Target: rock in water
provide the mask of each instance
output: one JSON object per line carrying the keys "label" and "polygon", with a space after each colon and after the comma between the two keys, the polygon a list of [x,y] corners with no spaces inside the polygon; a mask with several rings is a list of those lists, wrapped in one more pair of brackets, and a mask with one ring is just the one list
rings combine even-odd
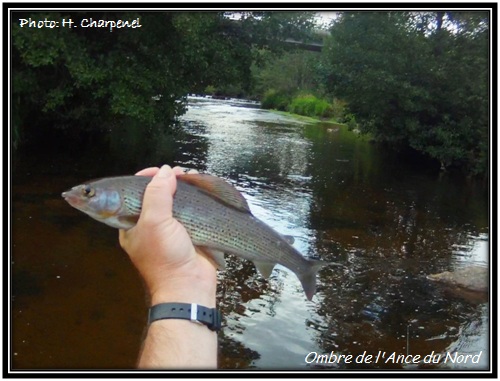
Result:
{"label": "rock in water", "polygon": [[477,266],[469,266],[458,270],[442,272],[442,273],[428,275],[428,279],[442,283],[451,286],[461,287],[471,291],[482,292],[488,292],[489,286],[489,272],[488,268]]}

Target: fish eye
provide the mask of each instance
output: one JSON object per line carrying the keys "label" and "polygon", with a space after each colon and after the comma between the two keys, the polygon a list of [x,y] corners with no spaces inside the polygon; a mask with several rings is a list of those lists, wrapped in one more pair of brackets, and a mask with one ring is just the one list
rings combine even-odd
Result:
{"label": "fish eye", "polygon": [[95,194],[95,189],[89,185],[84,185],[82,189],[82,192],[84,196],[89,197],[89,198],[94,196]]}

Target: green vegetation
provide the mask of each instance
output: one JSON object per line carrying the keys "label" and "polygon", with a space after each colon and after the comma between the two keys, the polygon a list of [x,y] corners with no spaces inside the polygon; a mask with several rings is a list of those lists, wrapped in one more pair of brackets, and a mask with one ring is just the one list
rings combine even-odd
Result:
{"label": "green vegetation", "polygon": [[261,107],[265,109],[275,109],[281,111],[286,111],[291,100],[290,96],[283,92],[279,92],[273,89],[270,89],[265,93],[263,98],[261,101]]}
{"label": "green vegetation", "polygon": [[489,133],[489,14],[482,12],[342,12],[332,24],[321,53],[295,49],[282,42],[286,38],[305,41],[312,38],[313,14],[306,12],[241,12],[237,21],[227,12],[191,12],[139,13],[135,12],[16,14],[14,18],[53,19],[140,19],[141,29],[123,29],[112,32],[79,28],[29,29],[12,24],[12,112],[14,145],[43,126],[78,131],[106,131],[110,124],[119,125],[121,119],[135,120],[140,128],[165,127],[185,110],[187,93],[199,93],[260,99],[263,107],[344,123],[398,149],[410,147],[440,162],[443,167],[459,167],[472,174],[486,174],[488,165]]}
{"label": "green vegetation", "polygon": [[260,106],[265,109],[272,109],[280,111],[286,111],[291,113],[318,119],[323,120],[327,119],[339,123],[344,123],[345,103],[334,99],[334,101],[330,103],[324,99],[315,96],[311,94],[300,94],[294,97],[292,97],[282,92],[271,89],[265,93]]}
{"label": "green vegetation", "polygon": [[121,120],[136,120],[146,131],[153,127],[169,126],[171,121],[184,112],[187,93],[202,92],[210,85],[215,89],[233,88],[237,91],[247,92],[251,85],[251,66],[258,51],[279,51],[283,49],[282,40],[286,37],[302,38],[313,24],[311,12],[239,12],[239,21],[232,20],[225,12],[72,12],[27,13],[16,12],[12,19],[55,20],[70,19],[78,25],[82,19],[107,20],[140,20],[140,28],[125,28],[112,31],[99,28],[22,28],[17,21],[12,23],[12,63],[13,135],[16,144],[23,138],[35,135],[41,127],[76,131],[108,131],[110,124],[119,125]]}
{"label": "green vegetation", "polygon": [[260,66],[255,65],[251,68],[254,80],[254,92],[261,98],[262,108],[273,109],[318,118],[330,118],[343,112],[338,109],[339,102],[336,109],[333,103],[325,100],[325,93],[319,73],[319,54],[315,52],[301,51],[288,51],[278,55],[267,52],[260,52]]}
{"label": "green vegetation", "polygon": [[440,162],[442,168],[459,167],[472,174],[486,174],[488,166],[488,145],[489,123],[488,115],[489,87],[488,77],[489,21],[487,12],[344,12],[332,23],[330,36],[325,39],[322,54],[300,53],[286,53],[278,57],[271,57],[262,69],[254,69],[258,92],[264,94],[261,106],[322,118],[332,118],[364,133],[368,133],[377,140],[390,143],[396,150],[410,147]]}
{"label": "green vegetation", "polygon": [[379,140],[390,142],[396,147],[411,147],[440,161],[443,167],[456,166],[464,168],[471,173],[487,173],[488,155],[488,134],[489,130],[488,109],[489,84],[488,79],[489,21],[487,13],[475,12],[366,12],[362,13],[344,13],[332,27],[331,34],[323,52],[322,61],[326,69],[325,83],[330,94],[334,94],[347,102],[349,110],[355,117],[362,132],[370,132]]}
{"label": "green vegetation", "polygon": [[318,99],[313,95],[307,94],[309,95],[304,95],[295,97],[292,101],[289,107],[289,111],[297,114],[304,115],[312,117],[328,117],[331,113],[331,108],[330,104],[326,101],[322,99]]}

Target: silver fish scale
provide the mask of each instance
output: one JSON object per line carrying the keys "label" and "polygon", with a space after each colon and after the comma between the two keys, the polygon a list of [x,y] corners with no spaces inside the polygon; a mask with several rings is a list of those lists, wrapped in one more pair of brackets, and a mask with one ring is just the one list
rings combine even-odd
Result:
{"label": "silver fish scale", "polygon": [[[178,180],[177,191],[174,197],[173,216],[183,224],[190,235],[195,245],[203,246],[239,256],[250,261],[273,263],[279,263],[298,273],[305,271],[310,265],[309,261],[305,258],[272,229],[249,213],[240,211],[224,204],[218,199],[194,186]],[[151,177],[135,176],[102,179],[95,182],[96,187],[102,185],[104,189],[110,184],[123,195],[124,204],[120,213],[124,215],[139,215],[142,208],[142,202],[146,186],[151,181]]]}
{"label": "silver fish scale", "polygon": [[125,215],[140,215],[142,208],[142,203],[145,190],[147,184],[151,181],[151,177],[131,176],[126,178],[114,178],[117,180],[115,185],[120,191],[123,196],[123,200],[124,204],[122,210]]}
{"label": "silver fish scale", "polygon": [[218,201],[204,192],[194,187],[178,181],[178,190],[174,199],[174,217],[182,223],[190,235],[195,245],[204,246],[239,256],[247,260],[271,263],[279,263],[298,273],[305,271],[309,266],[309,262],[280,236],[269,227],[250,214],[223,205]]}
{"label": "silver fish scale", "polygon": [[[232,197],[230,193],[226,196],[227,188],[217,196],[194,185],[188,183],[179,178],[177,184],[177,191],[174,197],[173,215],[184,225],[195,245],[235,255],[254,262],[263,274],[268,274],[273,265],[278,263],[295,272],[301,282],[308,299],[311,300],[315,292],[317,271],[328,262],[307,260],[279,234],[249,213],[245,202],[241,200],[241,196]],[[82,203],[81,188],[74,187],[62,195],[71,205],[99,221],[116,228],[131,228],[140,214],[142,207],[142,201],[147,184],[151,181],[151,177],[133,176],[100,179],[89,184],[96,188],[97,199],[110,197],[109,205],[122,200],[122,205],[117,212],[110,216],[101,214],[102,203],[91,202]],[[210,182],[217,180],[204,178],[202,182],[210,187]],[[117,201],[116,193],[122,196]],[[243,207],[234,204],[245,203]]]}

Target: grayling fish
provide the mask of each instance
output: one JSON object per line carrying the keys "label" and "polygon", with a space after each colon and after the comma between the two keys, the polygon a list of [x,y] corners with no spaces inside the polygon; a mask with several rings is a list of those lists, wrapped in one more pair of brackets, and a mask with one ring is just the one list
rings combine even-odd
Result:
{"label": "grayling fish", "polygon": [[[288,243],[287,238],[281,235],[252,215],[245,199],[234,187],[220,178],[205,174],[190,174],[177,177],[177,189],[174,197],[173,216],[184,225],[194,244],[213,257],[219,268],[225,268],[224,253],[230,253],[253,262],[263,277],[268,278],[277,262],[291,270],[298,276],[307,297],[310,301],[315,293],[317,271],[329,262],[306,259]],[[147,184],[151,181],[151,177],[137,176],[124,176],[99,179],[76,186],[61,195],[70,205],[99,221],[115,228],[124,229],[132,228],[137,222],[141,211],[143,197]]]}

